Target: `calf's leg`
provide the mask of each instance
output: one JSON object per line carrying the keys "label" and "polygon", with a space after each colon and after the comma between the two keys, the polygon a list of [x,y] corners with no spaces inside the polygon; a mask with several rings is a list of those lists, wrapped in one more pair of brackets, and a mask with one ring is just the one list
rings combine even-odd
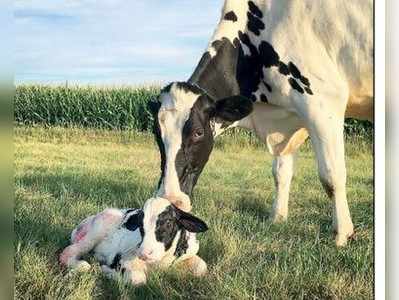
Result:
{"label": "calf's leg", "polygon": [[135,285],[136,286],[141,285],[146,283],[146,276],[147,268],[146,263],[138,258],[134,258],[134,259],[122,262],[120,270],[118,271],[109,267],[106,265],[101,265],[102,272],[109,278],[114,279],[123,278],[124,282]]}
{"label": "calf's leg", "polygon": [[148,268],[146,262],[137,257],[136,257],[131,260],[122,263],[121,272],[123,273],[123,277],[125,281],[132,284],[136,286],[145,284],[147,279],[147,275]]}
{"label": "calf's leg", "polygon": [[84,222],[79,229],[73,233],[72,244],[64,249],[59,258],[61,264],[70,268],[85,271],[90,269],[90,264],[84,260],[80,260],[80,257],[90,251],[102,240],[110,233],[117,228],[122,221],[123,217],[123,213],[121,211],[114,209],[107,209],[97,215],[87,222]]}
{"label": "calf's leg", "polygon": [[207,265],[205,261],[197,255],[193,255],[195,256],[191,256],[186,259],[182,260],[179,264],[181,266],[186,269],[194,275],[199,277],[205,275],[207,272]]}

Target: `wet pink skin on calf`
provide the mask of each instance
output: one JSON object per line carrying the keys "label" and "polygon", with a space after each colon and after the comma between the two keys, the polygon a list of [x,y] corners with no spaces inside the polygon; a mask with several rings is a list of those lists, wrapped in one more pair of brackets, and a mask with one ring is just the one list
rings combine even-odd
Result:
{"label": "wet pink skin on calf", "polygon": [[80,256],[90,251],[93,247],[110,233],[122,220],[123,215],[120,211],[112,209],[107,209],[94,217],[88,219],[82,223],[72,235],[72,245],[71,245],[64,249],[59,258],[60,263],[65,266],[72,266],[79,261]]}
{"label": "wet pink skin on calf", "polygon": [[83,239],[86,235],[88,231],[88,227],[89,225],[87,224],[83,226],[81,227],[83,228],[79,229],[79,230],[75,235],[74,240],[71,242],[76,243],[77,243]]}

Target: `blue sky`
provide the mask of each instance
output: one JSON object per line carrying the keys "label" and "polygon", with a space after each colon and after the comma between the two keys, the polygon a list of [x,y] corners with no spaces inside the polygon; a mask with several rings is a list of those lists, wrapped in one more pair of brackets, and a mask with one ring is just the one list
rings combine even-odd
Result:
{"label": "blue sky", "polygon": [[218,21],[223,0],[217,0],[99,0],[15,0],[14,5],[14,18],[16,42],[15,61],[15,79],[17,83],[64,83],[67,79],[70,83],[112,85],[156,83],[187,79],[190,75],[205,49]]}

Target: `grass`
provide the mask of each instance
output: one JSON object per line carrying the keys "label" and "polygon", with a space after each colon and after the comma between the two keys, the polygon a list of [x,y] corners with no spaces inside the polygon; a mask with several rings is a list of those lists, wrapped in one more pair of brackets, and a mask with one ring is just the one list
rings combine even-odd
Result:
{"label": "grass", "polygon": [[308,143],[300,151],[291,193],[289,219],[287,223],[276,225],[268,222],[274,186],[271,174],[271,157],[262,146],[235,141],[228,137],[219,141],[198,183],[193,199],[194,212],[208,222],[210,230],[200,236],[200,255],[207,261],[210,273],[204,278],[194,278],[176,269],[151,272],[147,286],[136,288],[109,280],[102,275],[97,264],[93,271],[85,274],[73,274],[60,269],[57,263],[57,252],[67,244],[72,229],[86,216],[108,207],[140,207],[153,193],[159,174],[159,156],[151,135],[131,131],[110,131],[91,129],[39,128],[17,127],[14,131],[15,159],[15,298],[20,299],[321,299],[373,299],[373,183],[372,146],[363,140],[347,141],[348,191],[349,204],[356,229],[356,239],[343,249],[337,249],[333,241],[330,204],[318,181],[313,154]]}

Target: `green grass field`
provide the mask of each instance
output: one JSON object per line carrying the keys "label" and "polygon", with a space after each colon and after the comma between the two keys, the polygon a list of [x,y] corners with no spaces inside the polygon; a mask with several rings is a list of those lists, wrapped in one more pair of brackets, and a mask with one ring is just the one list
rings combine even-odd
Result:
{"label": "green grass field", "polygon": [[15,162],[15,299],[326,299],[371,299],[373,295],[373,180],[372,145],[360,139],[347,141],[348,193],[349,203],[356,230],[356,239],[343,249],[336,249],[331,228],[331,206],[319,183],[313,154],[309,144],[304,145],[298,155],[296,171],[291,193],[289,219],[287,223],[275,225],[268,222],[274,187],[271,171],[271,157],[263,147],[229,137],[219,140],[199,181],[193,197],[194,212],[209,223],[210,231],[200,235],[200,254],[208,264],[209,274],[202,278],[194,278],[176,269],[151,272],[147,286],[135,288],[107,279],[100,273],[98,263],[91,272],[84,274],[69,273],[60,269],[57,263],[57,252],[68,243],[71,230],[86,216],[108,207],[139,207],[153,194],[159,175],[159,154],[150,134],[127,131],[109,131],[90,129],[39,128],[15,127],[14,132]]}

